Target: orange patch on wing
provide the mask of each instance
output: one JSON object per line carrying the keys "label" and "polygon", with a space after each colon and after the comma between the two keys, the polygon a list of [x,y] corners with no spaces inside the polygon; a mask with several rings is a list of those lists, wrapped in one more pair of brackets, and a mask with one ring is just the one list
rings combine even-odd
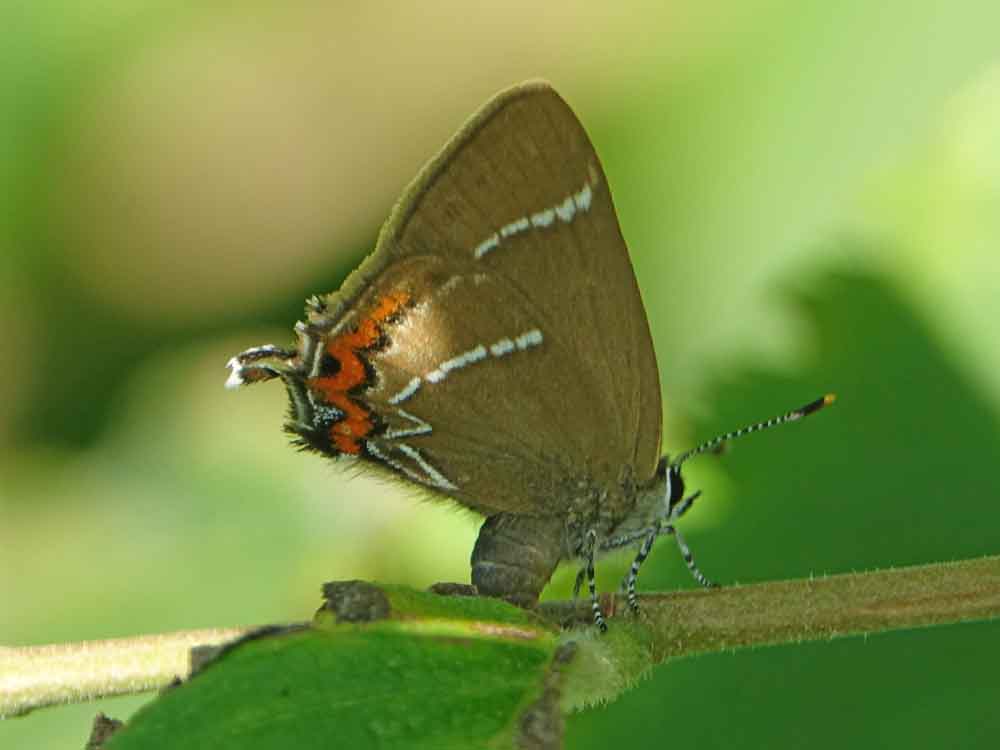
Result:
{"label": "orange patch on wing", "polygon": [[330,427],[330,438],[335,448],[341,452],[354,455],[360,454],[362,449],[360,440],[368,435],[375,426],[371,411],[350,397],[350,390],[366,383],[368,372],[360,353],[376,345],[382,337],[384,323],[399,312],[409,301],[409,295],[399,292],[382,297],[368,316],[361,319],[354,329],[343,333],[327,341],[325,348],[326,353],[338,362],[340,369],[334,375],[309,379],[309,386],[323,397],[326,402],[343,412],[345,416]]}

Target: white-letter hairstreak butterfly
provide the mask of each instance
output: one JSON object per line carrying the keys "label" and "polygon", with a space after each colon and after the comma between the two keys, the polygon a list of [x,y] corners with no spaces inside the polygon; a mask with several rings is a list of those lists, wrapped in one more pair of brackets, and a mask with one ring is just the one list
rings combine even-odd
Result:
{"label": "white-letter hairstreak butterfly", "polygon": [[594,584],[594,557],[610,549],[639,546],[625,584],[634,610],[636,574],[658,535],[673,534],[695,579],[708,586],[674,524],[699,495],[685,495],[681,467],[687,459],[742,434],[803,417],[833,401],[829,395],[787,414],[716,438],[672,460],[660,456],[661,400],[657,367],[645,313],[602,166],[580,122],[562,98],[545,82],[529,82],[501,92],[483,107],[418,175],[394,208],[379,237],[375,250],[335,293],[308,301],[305,322],[297,323],[295,349],[265,346],[247,350],[231,360],[230,387],[276,378],[283,380],[292,404],[286,428],[301,446],[334,457],[351,456],[365,465],[403,478],[487,516],[472,554],[472,581],[481,593],[532,606],[561,559],[582,560],[577,590],[587,576],[595,622],[605,628]]}

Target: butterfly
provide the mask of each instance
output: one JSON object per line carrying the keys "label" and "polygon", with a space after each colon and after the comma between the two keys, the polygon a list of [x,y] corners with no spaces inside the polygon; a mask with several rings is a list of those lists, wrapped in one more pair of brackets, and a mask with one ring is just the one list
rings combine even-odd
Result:
{"label": "butterfly", "polygon": [[657,365],[645,311],[601,162],[577,116],[549,84],[535,81],[503,90],[480,109],[424,168],[405,191],[382,228],[375,250],[346,280],[339,291],[309,300],[292,349],[269,345],[248,349],[230,360],[229,387],[275,379],[283,381],[291,401],[286,429],[301,447],[392,475],[486,516],[471,558],[471,580],[480,593],[532,607],[562,559],[581,562],[575,593],[587,580],[595,624],[607,628],[596,593],[594,559],[609,550],[635,546],[637,553],[624,583],[630,607],[639,610],[635,590],[638,572],[658,536],[673,535],[695,579],[708,586],[675,524],[700,494],[686,494],[681,469],[687,460],[740,435],[806,416],[833,401],[831,394],[783,415],[710,440],[673,459],[661,455],[662,408]]}

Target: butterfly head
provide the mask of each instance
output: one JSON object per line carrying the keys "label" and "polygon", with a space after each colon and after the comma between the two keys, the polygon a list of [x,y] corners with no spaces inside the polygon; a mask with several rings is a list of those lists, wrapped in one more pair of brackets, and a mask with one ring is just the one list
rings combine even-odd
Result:
{"label": "butterfly head", "polygon": [[681,465],[669,462],[669,457],[665,456],[660,460],[657,470],[657,477],[658,483],[662,483],[663,489],[663,513],[665,517],[669,517],[672,510],[684,499],[685,483],[681,473]]}

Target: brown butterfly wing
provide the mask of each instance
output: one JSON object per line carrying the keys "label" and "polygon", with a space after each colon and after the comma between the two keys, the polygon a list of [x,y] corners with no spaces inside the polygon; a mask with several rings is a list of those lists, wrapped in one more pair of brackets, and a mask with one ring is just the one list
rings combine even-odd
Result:
{"label": "brown butterfly wing", "polygon": [[332,299],[345,315],[388,294],[403,293],[409,302],[406,313],[386,329],[387,344],[370,357],[379,378],[360,398],[383,418],[385,430],[369,439],[370,454],[399,473],[484,512],[562,513],[582,484],[611,487],[628,469],[639,482],[653,477],[660,450],[661,406],[657,368],[644,310],[603,170],[584,129],[568,106],[546,83],[529,83],[504,91],[487,104],[422,171],[397,205],[380,236],[376,251]]}

